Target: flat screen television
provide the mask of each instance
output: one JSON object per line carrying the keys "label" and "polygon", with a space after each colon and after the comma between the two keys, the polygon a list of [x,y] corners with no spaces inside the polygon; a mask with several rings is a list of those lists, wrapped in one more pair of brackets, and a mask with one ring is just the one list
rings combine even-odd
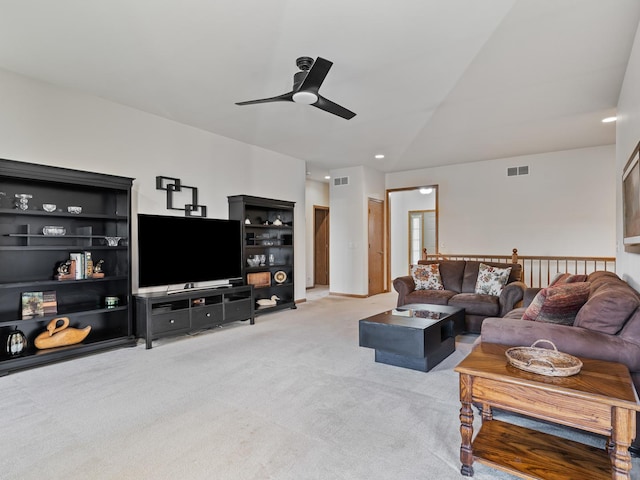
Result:
{"label": "flat screen television", "polygon": [[182,284],[186,287],[198,282],[214,282],[234,280],[242,277],[241,262],[241,224],[236,220],[213,219],[198,217],[185,217],[138,214],[138,259],[139,287],[168,286]]}

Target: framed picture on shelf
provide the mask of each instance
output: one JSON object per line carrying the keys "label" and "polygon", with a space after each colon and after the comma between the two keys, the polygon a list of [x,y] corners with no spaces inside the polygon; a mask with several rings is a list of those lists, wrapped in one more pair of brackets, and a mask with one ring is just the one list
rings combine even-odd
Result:
{"label": "framed picture on shelf", "polygon": [[36,292],[23,292],[21,296],[22,315],[22,319],[28,319],[48,315],[55,315],[57,312],[57,300],[55,291],[38,291]]}

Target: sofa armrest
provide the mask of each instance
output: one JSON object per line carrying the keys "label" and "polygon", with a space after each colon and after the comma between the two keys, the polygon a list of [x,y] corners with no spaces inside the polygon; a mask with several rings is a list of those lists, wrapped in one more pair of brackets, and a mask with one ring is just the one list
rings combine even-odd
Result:
{"label": "sofa armrest", "polygon": [[523,299],[523,305],[524,307],[528,307],[531,303],[537,294],[543,288],[526,288]]}
{"label": "sofa armrest", "polygon": [[412,276],[401,276],[393,280],[393,284],[394,288],[398,293],[398,297],[397,306],[401,306],[406,303],[405,296],[415,290],[415,283]]}
{"label": "sofa armrest", "polygon": [[[481,342],[494,343],[513,346],[531,346],[536,340],[543,339],[552,341],[559,351],[577,356],[621,363],[627,366],[631,372],[640,372],[640,346],[615,335],[611,335],[579,327],[519,319],[487,318],[482,322],[481,333]],[[539,345],[546,348],[546,344]]]}
{"label": "sofa armrest", "polygon": [[526,287],[524,283],[520,281],[514,281],[504,286],[499,299],[500,309],[499,317],[502,317],[510,311],[514,309],[520,301],[522,301]]}

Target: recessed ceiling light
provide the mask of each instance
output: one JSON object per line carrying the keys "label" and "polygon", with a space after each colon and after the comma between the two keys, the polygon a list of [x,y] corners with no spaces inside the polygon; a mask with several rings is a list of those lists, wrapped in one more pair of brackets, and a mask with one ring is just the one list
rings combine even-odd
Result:
{"label": "recessed ceiling light", "polygon": [[383,154],[376,154],[374,158],[378,159],[382,159],[385,158],[385,155]]}
{"label": "recessed ceiling light", "polygon": [[424,195],[430,194],[433,192],[433,188],[429,187],[421,187],[419,190],[420,193]]}
{"label": "recessed ceiling light", "polygon": [[327,176],[324,176],[324,179],[330,180],[328,179],[332,178],[328,175],[325,175]]}
{"label": "recessed ceiling light", "polygon": [[617,118],[616,116],[610,116],[612,117],[607,117],[603,119],[602,118],[602,123],[609,123],[614,122],[618,119]]}

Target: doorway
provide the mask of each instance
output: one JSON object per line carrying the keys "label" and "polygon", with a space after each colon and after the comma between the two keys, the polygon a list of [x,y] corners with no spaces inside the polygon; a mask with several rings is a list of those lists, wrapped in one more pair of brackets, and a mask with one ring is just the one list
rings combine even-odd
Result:
{"label": "doorway", "polygon": [[437,253],[436,213],[434,208],[430,210],[410,210],[408,213],[409,216],[408,221],[409,228],[408,232],[409,248],[409,256],[408,258],[409,264],[416,264],[423,256],[425,252],[432,254]]}
{"label": "doorway", "polygon": [[318,206],[314,206],[314,286],[321,285],[329,285],[329,207]]}
{"label": "doorway", "polygon": [[368,270],[369,274],[368,295],[370,296],[385,292],[384,270],[385,266],[384,245],[384,201],[369,198],[368,203]]}
{"label": "doorway", "polygon": [[387,280],[389,284],[393,278],[409,274],[409,266],[421,258],[424,248],[430,254],[439,254],[439,225],[438,186],[434,185],[421,186],[387,190],[387,242],[389,254],[387,256]]}

